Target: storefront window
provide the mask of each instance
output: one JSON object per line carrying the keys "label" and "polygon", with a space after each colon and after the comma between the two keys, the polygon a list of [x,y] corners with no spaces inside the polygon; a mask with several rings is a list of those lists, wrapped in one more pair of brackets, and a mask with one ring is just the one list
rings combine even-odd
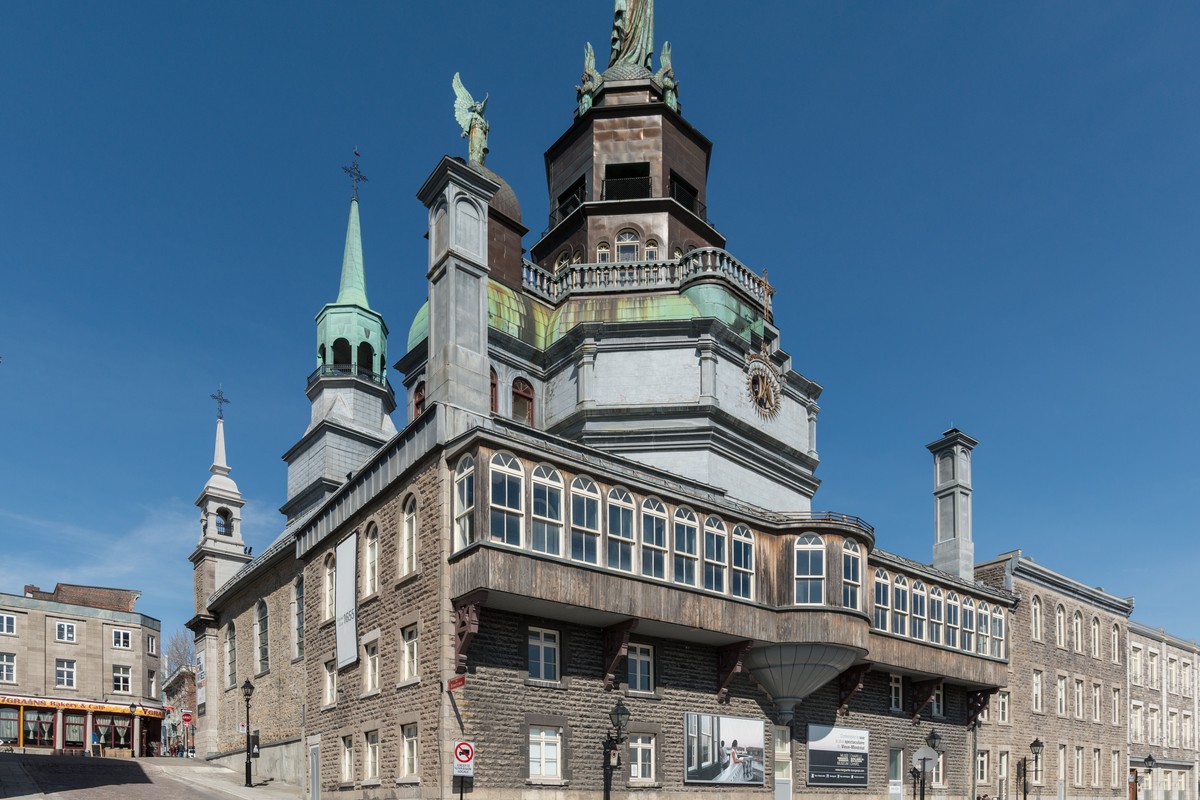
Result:
{"label": "storefront window", "polygon": [[112,715],[99,715],[94,716],[94,727],[100,742],[105,748],[130,748],[129,734],[132,717]]}
{"label": "storefront window", "polygon": [[0,707],[0,745],[14,745],[18,744],[19,738],[19,709],[15,707]]}
{"label": "storefront window", "polygon": [[78,714],[68,713],[64,715],[64,743],[66,747],[83,747],[85,744],[84,735],[86,718],[86,714]]}
{"label": "storefront window", "polygon": [[55,736],[55,712],[51,710],[43,710],[27,708],[24,715],[24,725],[25,733],[23,745],[33,747],[53,747]]}

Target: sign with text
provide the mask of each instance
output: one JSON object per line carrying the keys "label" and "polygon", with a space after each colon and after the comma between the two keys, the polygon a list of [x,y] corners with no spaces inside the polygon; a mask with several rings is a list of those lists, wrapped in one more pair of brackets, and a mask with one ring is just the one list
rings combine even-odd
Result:
{"label": "sign with text", "polygon": [[449,680],[447,684],[447,691],[453,691],[465,687],[466,679],[466,675],[459,675]]}
{"label": "sign with text", "polygon": [[340,669],[357,661],[356,589],[357,541],[357,532],[340,542],[336,548],[335,601],[334,607],[336,620],[335,626],[337,668]]}
{"label": "sign with text", "polygon": [[452,775],[458,777],[474,777],[475,748],[473,742],[463,741],[455,741],[453,749]]}
{"label": "sign with text", "polygon": [[197,664],[195,676],[196,680],[196,700],[198,708],[204,706],[206,702],[206,676],[204,652],[203,649],[198,649],[196,653]]}
{"label": "sign with text", "polygon": [[808,786],[833,786],[868,787],[869,745],[869,730],[855,729],[817,724],[808,724]]}
{"label": "sign with text", "polygon": [[696,713],[684,713],[685,766],[684,783],[765,784],[765,723],[761,720]]}

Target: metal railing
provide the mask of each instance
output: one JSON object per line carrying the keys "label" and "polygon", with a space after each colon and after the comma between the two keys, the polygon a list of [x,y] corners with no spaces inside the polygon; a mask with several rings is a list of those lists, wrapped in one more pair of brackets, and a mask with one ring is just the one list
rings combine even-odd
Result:
{"label": "metal railing", "polygon": [[699,201],[698,194],[690,188],[676,181],[672,181],[669,186],[669,196],[697,216],[706,220],[706,206]]}
{"label": "metal railing", "polygon": [[653,197],[654,183],[653,178],[648,176],[640,177],[616,178],[605,178],[602,183],[602,200],[610,200],[642,199]]}
{"label": "metal railing", "polygon": [[312,373],[308,377],[306,385],[310,385],[320,378],[329,376],[336,377],[354,377],[380,384],[387,384],[384,375],[366,369],[358,368],[349,364],[335,364],[331,365],[321,365]]}
{"label": "metal railing", "polygon": [[832,522],[852,525],[873,534],[874,527],[860,517],[833,511],[809,511],[807,512],[789,512],[785,515],[790,519],[794,519],[802,521],[827,522]]}

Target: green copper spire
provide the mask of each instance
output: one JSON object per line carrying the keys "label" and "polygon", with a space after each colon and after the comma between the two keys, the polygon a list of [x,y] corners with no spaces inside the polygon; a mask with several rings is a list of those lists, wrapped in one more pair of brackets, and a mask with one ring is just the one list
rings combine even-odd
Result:
{"label": "green copper spire", "polygon": [[358,204],[357,198],[352,198],[345,244],[340,286],[336,303],[354,305],[369,309],[365,286],[365,275],[363,261]]}

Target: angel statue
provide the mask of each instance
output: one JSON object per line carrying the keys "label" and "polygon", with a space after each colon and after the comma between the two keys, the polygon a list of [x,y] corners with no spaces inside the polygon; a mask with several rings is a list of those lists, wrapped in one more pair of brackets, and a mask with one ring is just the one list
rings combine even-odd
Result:
{"label": "angel statue", "polygon": [[602,80],[601,76],[595,68],[595,54],[592,46],[589,41],[585,46],[585,62],[581,80],[581,85],[576,87],[579,106],[578,113],[580,117],[591,108],[593,97]]}
{"label": "angel statue", "polygon": [[679,85],[676,81],[671,59],[671,47],[670,42],[664,42],[660,57],[660,68],[654,78],[662,85],[665,104],[678,113],[678,91]]}
{"label": "angel statue", "polygon": [[463,130],[461,136],[468,139],[468,158],[470,162],[483,165],[488,152],[487,141],[489,126],[484,116],[488,95],[480,102],[476,102],[464,87],[458,72],[453,77],[452,85],[456,95],[454,108],[456,120]]}
{"label": "angel statue", "polygon": [[653,50],[654,0],[615,0],[614,19],[611,41],[612,46],[608,68],[620,65],[641,66],[649,71]]}

